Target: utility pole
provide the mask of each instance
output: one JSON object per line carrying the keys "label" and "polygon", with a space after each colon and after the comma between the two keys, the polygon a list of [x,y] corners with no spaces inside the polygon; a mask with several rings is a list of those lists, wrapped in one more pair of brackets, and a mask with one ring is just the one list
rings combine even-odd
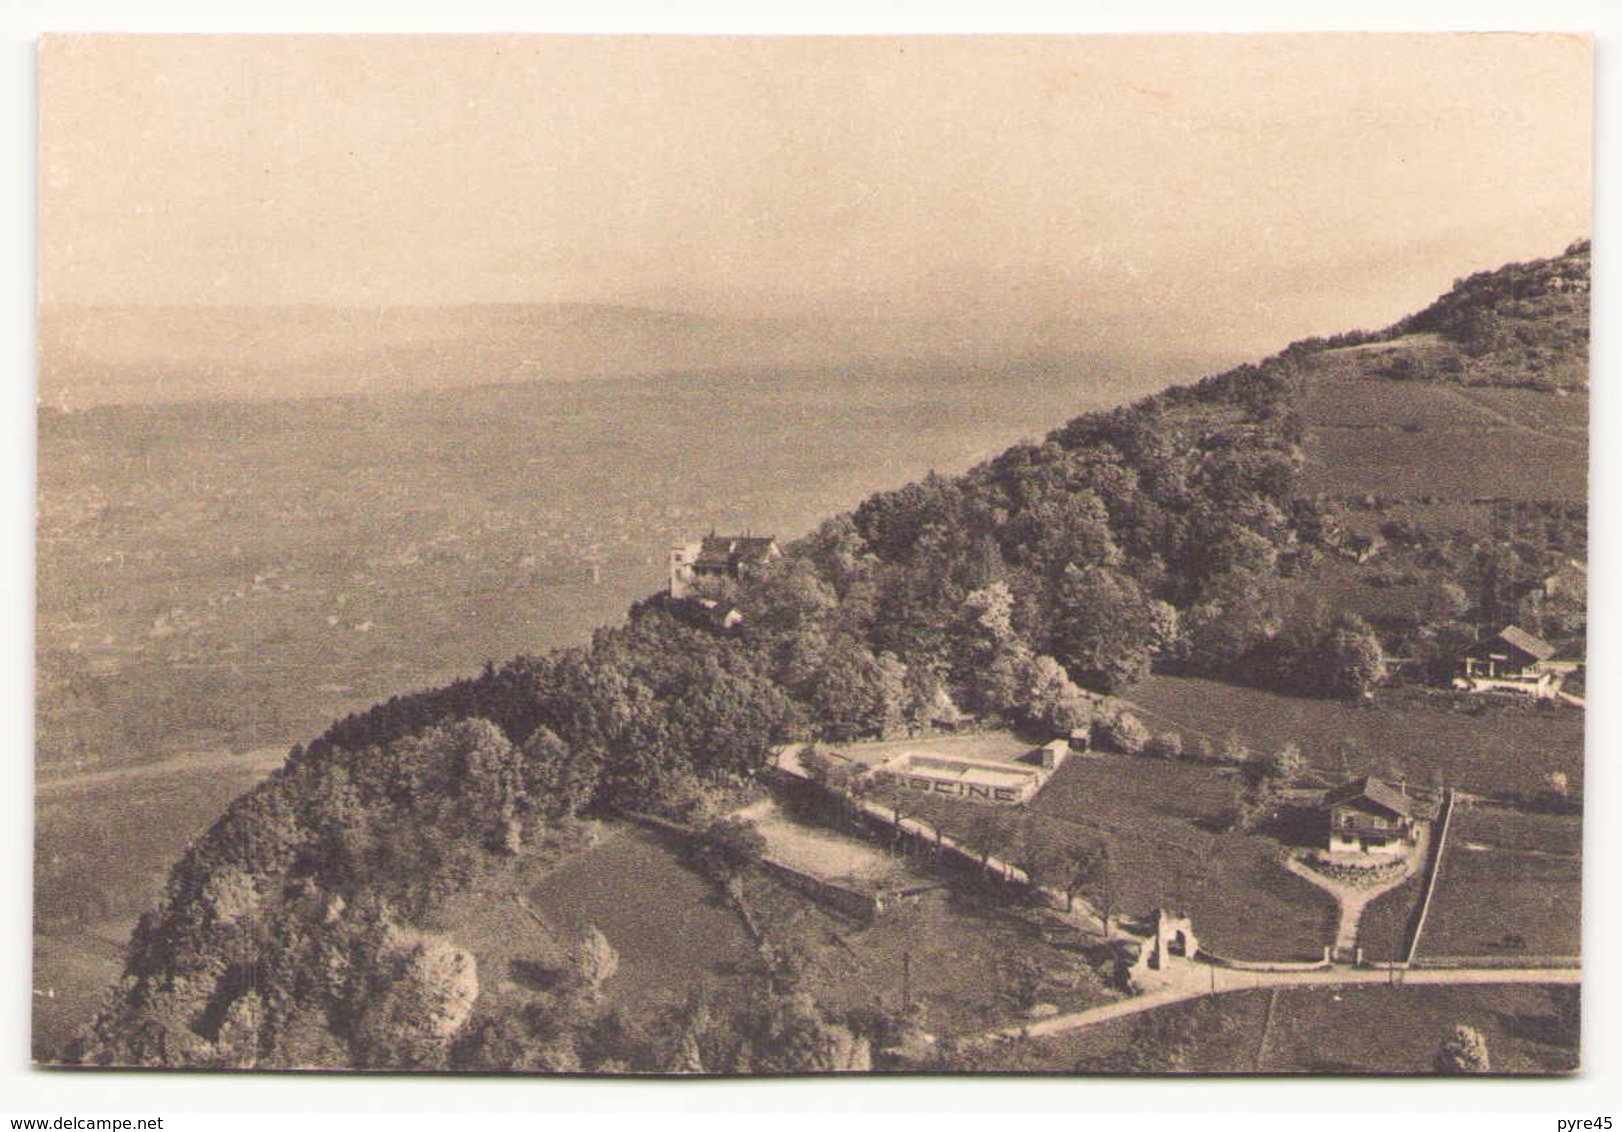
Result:
{"label": "utility pole", "polygon": [[912,1002],[910,988],[910,951],[904,951],[902,958],[903,973],[902,984],[902,1007],[904,1015],[910,1015]]}

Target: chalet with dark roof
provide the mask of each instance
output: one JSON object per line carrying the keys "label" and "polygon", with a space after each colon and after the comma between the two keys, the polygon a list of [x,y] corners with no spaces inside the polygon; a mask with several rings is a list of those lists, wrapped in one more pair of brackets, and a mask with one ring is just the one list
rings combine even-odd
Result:
{"label": "chalet with dark roof", "polygon": [[1544,662],[1544,667],[1558,674],[1565,675],[1583,668],[1586,662],[1587,646],[1586,637],[1578,636],[1555,642],[1556,650],[1550,658]]}
{"label": "chalet with dark roof", "polygon": [[1503,692],[1529,695],[1539,698],[1550,698],[1558,691],[1561,675],[1575,667],[1557,658],[1560,650],[1557,646],[1515,625],[1510,625],[1492,636],[1479,641],[1464,652],[1459,659],[1459,672],[1453,683],[1458,690],[1478,692]]}
{"label": "chalet with dark roof", "polygon": [[1414,840],[1420,809],[1404,789],[1370,776],[1363,776],[1325,793],[1321,805],[1328,815],[1328,847],[1331,853],[1353,853],[1387,855],[1403,852]]}
{"label": "chalet with dark roof", "polygon": [[688,597],[702,582],[739,578],[781,556],[781,552],[774,537],[745,535],[737,536],[720,536],[712,533],[699,541],[674,547],[670,553],[670,595],[676,598]]}

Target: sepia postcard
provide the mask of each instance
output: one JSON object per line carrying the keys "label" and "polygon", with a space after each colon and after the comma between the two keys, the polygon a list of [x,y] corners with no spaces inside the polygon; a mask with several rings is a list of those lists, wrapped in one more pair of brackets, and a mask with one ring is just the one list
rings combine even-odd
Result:
{"label": "sepia postcard", "polygon": [[1579,34],[1283,34],[1082,36],[47,35],[38,46],[38,483],[32,1055],[41,1067],[672,1076],[845,1074],[1568,1075],[1580,1070],[1593,39]]}

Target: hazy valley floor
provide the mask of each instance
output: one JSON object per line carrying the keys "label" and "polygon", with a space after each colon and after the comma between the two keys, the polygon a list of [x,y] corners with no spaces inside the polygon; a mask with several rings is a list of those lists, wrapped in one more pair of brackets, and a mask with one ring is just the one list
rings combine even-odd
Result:
{"label": "hazy valley floor", "polygon": [[40,419],[35,1004],[35,1053],[51,1048],[87,1020],[119,967],[122,944],[182,848],[257,778],[267,758],[317,734],[331,719],[402,692],[474,672],[482,661],[579,641],[662,583],[668,545],[717,527],[795,536],[870,492],[937,470],[950,473],[1081,412],[1130,400],[1168,381],[1164,373],[1139,381],[1035,364],[991,371],[797,373],[592,383],[510,385],[396,397],[107,407],[76,413],[43,412]]}

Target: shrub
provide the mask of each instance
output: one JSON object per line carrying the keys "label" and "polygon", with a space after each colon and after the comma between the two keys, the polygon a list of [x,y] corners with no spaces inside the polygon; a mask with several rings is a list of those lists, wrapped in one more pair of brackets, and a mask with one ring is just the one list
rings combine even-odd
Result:
{"label": "shrub", "polygon": [[1442,1074],[1484,1074],[1491,1072],[1489,1055],[1486,1039],[1476,1030],[1466,1025],[1457,1025],[1441,1045],[1436,1056],[1436,1071]]}
{"label": "shrub", "polygon": [[1243,766],[1252,761],[1254,755],[1236,731],[1230,731],[1225,734],[1217,745],[1214,752],[1214,761],[1225,765],[1236,766]]}
{"label": "shrub", "polygon": [[1145,744],[1144,753],[1153,757],[1171,760],[1182,759],[1184,751],[1181,735],[1176,732],[1167,732],[1153,737]]}
{"label": "shrub", "polygon": [[1129,712],[1122,711],[1110,718],[1095,724],[1095,744],[1127,754],[1142,754],[1151,738],[1149,730],[1137,717]]}

